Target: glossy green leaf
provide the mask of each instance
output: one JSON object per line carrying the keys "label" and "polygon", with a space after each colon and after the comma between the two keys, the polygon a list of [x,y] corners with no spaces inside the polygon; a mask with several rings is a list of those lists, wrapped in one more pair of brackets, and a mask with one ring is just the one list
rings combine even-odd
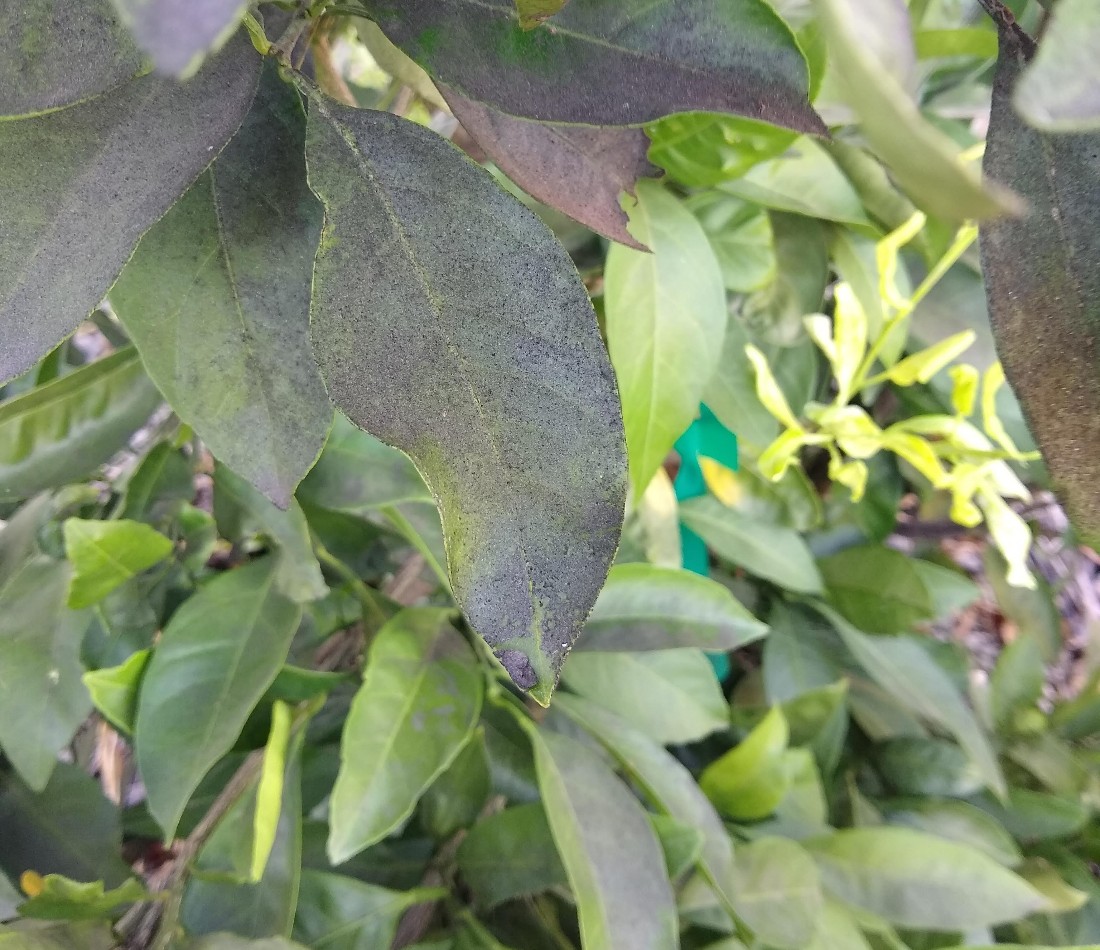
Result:
{"label": "glossy green leaf", "polygon": [[931,618],[934,610],[930,595],[912,558],[880,545],[862,545],[848,548],[821,560],[818,564],[832,603],[853,624],[863,630],[874,632],[895,633],[907,630],[915,623]]}
{"label": "glossy green leaf", "polygon": [[[502,658],[516,683],[547,703],[563,656],[572,643],[599,590],[616,547],[623,512],[624,468],[620,411],[610,368],[586,294],[565,251],[536,217],[434,133],[384,113],[356,110],[316,98],[310,109],[307,152],[311,185],[326,205],[326,226],[315,269],[312,329],[315,352],[333,400],[359,425],[412,456],[440,504],[454,594],[475,628]],[[394,282],[397,274],[415,275],[415,280]]]}
{"label": "glossy green leaf", "polygon": [[421,793],[455,760],[475,726],[482,702],[483,680],[469,648],[451,625],[449,609],[424,607],[402,610],[375,635],[368,653],[362,685],[353,702],[343,731],[340,771],[331,795],[328,853],[336,866],[361,850],[385,838],[411,814]]}
{"label": "glossy green leaf", "polygon": [[621,394],[632,485],[639,497],[679,437],[695,419],[706,382],[716,366],[728,318],[722,274],[704,230],[689,210],[667,190],[654,182],[640,182],[637,191],[638,203],[630,210],[631,232],[652,254],[614,244],[607,256],[604,297],[608,346]]}
{"label": "glossy green leaf", "polygon": [[693,776],[676,758],[623,720],[590,701],[564,693],[555,702],[600,741],[639,785],[654,804],[678,821],[699,831],[703,836],[701,867],[711,885],[731,909],[733,900],[732,877],[733,848],[730,838],[712,804],[701,791]]}
{"label": "glossy green leaf", "polygon": [[71,8],[61,8],[46,0],[33,0],[13,5],[6,13],[5,29],[0,35],[0,118],[47,112],[105,93],[134,75],[141,66],[141,58],[114,14],[107,0],[87,0]]}
{"label": "glossy green leaf", "polygon": [[733,292],[750,292],[764,287],[774,278],[776,265],[770,218],[761,208],[715,190],[692,195],[687,204],[699,220],[708,236],[721,270],[726,290]]}
{"label": "glossy green leaf", "polygon": [[75,765],[60,763],[53,771],[44,789],[39,792],[32,791],[12,772],[0,773],[0,825],[4,830],[3,846],[0,850],[0,868],[14,881],[27,869],[43,875],[57,872],[75,880],[104,881],[109,888],[118,885],[131,876],[131,870],[119,857],[122,839],[118,808],[104,796],[98,782]]}
{"label": "glossy green leaf", "polygon": [[847,99],[859,115],[863,134],[913,200],[935,214],[954,221],[987,218],[1019,207],[1012,195],[994,184],[983,185],[976,170],[962,164],[952,140],[922,117],[906,86],[906,77],[897,73],[897,50],[907,47],[911,55],[912,41],[908,35],[892,38],[893,42],[868,42],[868,35],[886,21],[903,23],[908,30],[908,16],[902,0],[892,0],[884,6],[881,0],[818,0],[830,52],[830,59],[841,79]]}
{"label": "glossy green leaf", "polygon": [[361,882],[352,878],[306,870],[302,876],[294,927],[294,938],[308,947],[329,950],[372,950],[390,946],[400,919],[404,912],[414,905],[435,896],[437,892],[423,889],[401,893]]}
{"label": "glossy green leaf", "polygon": [[533,746],[540,790],[553,837],[565,868],[577,906],[582,943],[589,947],[629,947],[641,950],[663,950],[677,946],[677,911],[659,843],[643,808],[626,787],[593,751],[576,740],[561,734],[539,729],[527,719],[523,724]]}
{"label": "glossy green leaf", "polygon": [[874,762],[887,785],[896,793],[910,795],[961,797],[979,792],[983,785],[983,776],[962,748],[955,743],[944,739],[901,736],[887,740],[876,751]]}
{"label": "glossy green leaf", "polygon": [[150,650],[138,650],[119,666],[85,672],[81,677],[96,709],[116,728],[128,735],[133,733],[140,683],[150,657]]}
{"label": "glossy green leaf", "polygon": [[700,788],[722,813],[732,818],[745,821],[761,819],[772,813],[786,793],[789,775],[784,758],[788,745],[789,733],[787,722],[780,708],[775,706],[738,745],[708,765],[700,777]]}
{"label": "glossy green leaf", "polygon": [[728,725],[728,708],[710,662],[700,650],[678,649],[626,653],[600,652],[579,652],[572,654],[563,669],[563,681],[569,689],[631,722],[641,732],[663,745],[693,742]]}
{"label": "glossy green leaf", "polygon": [[949,731],[966,751],[988,787],[998,793],[1005,790],[1004,778],[988,737],[949,676],[914,639],[905,637],[868,636],[854,628],[832,610],[821,608],[857,661],[877,683],[894,697],[896,703]]}
{"label": "glossy green leaf", "polygon": [[1100,537],[1100,509],[1095,490],[1097,475],[1091,454],[1081,450],[1100,436],[1096,366],[1100,365],[1096,328],[1100,315],[1100,205],[1090,186],[1100,172],[1100,141],[1095,134],[1043,134],[1025,125],[1012,108],[1012,92],[1028,57],[1010,35],[1001,38],[984,171],[991,178],[1012,187],[1028,202],[1029,213],[1024,217],[988,223],[981,228],[981,252],[992,327],[1006,375],[1017,396],[1055,484],[1084,542],[1095,544]]}
{"label": "glossy green leaf", "polygon": [[160,72],[185,79],[195,72],[204,58],[211,52],[220,48],[235,31],[248,5],[247,0],[193,0],[183,7],[174,0],[112,0],[140,47],[149,54]]}
{"label": "glossy green leaf", "polygon": [[[366,9],[388,35],[436,79],[508,113],[546,121],[600,125],[636,125],[674,112],[695,111],[727,112],[814,133],[825,129],[809,105],[807,67],[795,39],[783,22],[762,0],[694,0],[687,11],[670,2],[646,3],[636,0],[619,5],[612,17],[598,0],[574,0],[551,20],[525,32],[511,0],[454,0],[443,4],[422,0],[367,0]],[[608,96],[606,90],[627,85],[634,91],[628,96]]]}
{"label": "glossy green leaf", "polygon": [[984,853],[1006,867],[1015,867],[1022,858],[1020,850],[1010,834],[993,818],[972,804],[963,801],[914,799],[882,802],[879,806],[884,818],[891,824],[911,828],[967,845]]}
{"label": "glossy green leaf", "polygon": [[1033,63],[1022,76],[1014,97],[1015,109],[1030,124],[1047,132],[1075,132],[1100,128],[1100,95],[1096,92],[1100,75],[1093,52],[1100,41],[1100,9],[1088,0],[1061,0],[1042,33],[1042,40]]}
{"label": "glossy green leaf", "polygon": [[756,618],[722,585],[708,578],[683,570],[638,563],[616,565],[611,571],[576,646],[576,651],[637,651],[694,648],[716,651],[732,650],[765,636],[768,627]]}
{"label": "glossy green leaf", "polygon": [[646,160],[649,141],[642,129],[576,126],[532,121],[510,116],[444,87],[443,91],[451,111],[490,159],[513,181],[533,197],[612,240],[645,250],[627,229],[628,218],[620,204],[621,193],[634,194],[637,180],[659,171]]}
{"label": "glossy green leaf", "polygon": [[438,840],[445,840],[461,829],[469,828],[475,824],[491,792],[491,774],[483,730],[478,730],[468,741],[451,764],[426,791],[420,802],[419,815],[422,826]]}
{"label": "glossy green leaf", "polygon": [[567,884],[567,878],[552,837],[542,804],[534,803],[511,807],[476,823],[460,844],[457,854],[458,868],[481,906],[490,907],[518,898],[532,895]]}
{"label": "glossy green leaf", "polygon": [[215,469],[214,490],[214,512],[222,532],[237,542],[250,530],[266,536],[275,544],[275,556],[278,561],[276,587],[283,595],[297,602],[317,600],[329,592],[313,549],[307,521],[297,501],[291,498],[286,508],[282,510],[227,467],[219,464]]}
{"label": "glossy green leaf", "polygon": [[808,946],[817,928],[824,906],[819,872],[810,855],[794,841],[777,837],[762,837],[739,848],[736,855],[734,877],[735,904],[739,917],[753,932],[757,939],[769,947],[802,950]]}
{"label": "glossy green leaf", "polygon": [[978,850],[905,828],[846,829],[806,843],[822,870],[822,881],[829,891],[843,901],[904,926],[930,930],[958,931],[989,926],[1025,916],[1045,906],[1045,898],[1027,883]]}
{"label": "glossy green leaf", "polygon": [[[143,676],[135,730],[136,755],[148,796],[149,809],[169,838],[174,832],[188,800],[209,768],[232,748],[249,714],[281,668],[301,616],[301,608],[276,591],[277,561],[265,558],[212,579],[176,611],[166,627]],[[186,717],[180,717],[181,702],[190,711]]]}
{"label": "glossy green leaf", "polygon": [[40,792],[45,786],[57,761],[57,754],[91,710],[91,700],[81,678],[80,641],[89,619],[87,613],[67,611],[65,605],[70,578],[70,565],[39,556],[27,561],[0,592],[0,747],[28,785]]}
{"label": "glossy green leaf", "polygon": [[313,260],[322,227],[322,208],[307,186],[304,157],[305,117],[297,92],[266,65],[256,100],[240,130],[211,167],[141,241],[111,292],[111,301],[138,348],[149,373],[179,416],[194,428],[213,453],[283,509],[289,506],[294,489],[319,455],[332,417],[331,407],[310,352],[309,307]]}
{"label": "glossy green leaf", "polygon": [[141,235],[174,203],[237,129],[252,101],[261,63],[248,41],[242,38],[231,43],[195,80],[184,85],[150,75],[136,78],[84,104],[43,116],[0,123],[0,200],[8,226],[0,233],[0,336],[7,342],[0,356],[0,383],[25,371],[89,315],[113,283]]}
{"label": "glossy green leaf", "polygon": [[166,559],[174,548],[171,540],[148,526],[134,521],[124,520],[104,521],[69,518],[63,524],[66,555],[73,569],[67,604],[72,608],[88,607],[100,601],[109,593],[133,577]]}
{"label": "glossy green leaf", "polygon": [[66,484],[84,477],[121,448],[160,403],[160,395],[146,375],[135,350],[128,347],[25,394],[0,403],[0,499],[27,497],[43,489]]}
{"label": "glossy green leaf", "polygon": [[62,875],[50,874],[43,877],[41,890],[19,907],[19,915],[30,918],[56,920],[102,919],[112,917],[112,912],[121,905],[128,904],[145,899],[148,891],[135,879],[129,879],[117,887],[106,891],[102,881],[85,883],[72,880]]}
{"label": "glossy green leaf", "polygon": [[720,557],[756,576],[773,582],[789,590],[805,593],[819,592],[822,586],[820,574],[805,543],[796,531],[754,520],[724,505],[713,497],[688,500],[681,508],[683,521],[690,529],[700,535]]}

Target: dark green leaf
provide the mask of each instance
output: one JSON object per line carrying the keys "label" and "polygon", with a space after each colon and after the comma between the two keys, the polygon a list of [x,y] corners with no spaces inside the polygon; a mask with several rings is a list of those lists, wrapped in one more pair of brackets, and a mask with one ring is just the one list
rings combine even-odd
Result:
{"label": "dark green leaf", "polygon": [[967,802],[924,800],[885,801],[879,804],[880,811],[890,824],[905,826],[967,845],[985,853],[1005,867],[1015,867],[1021,861],[1021,852],[1012,837],[998,822],[975,806]]}
{"label": "dark green leaf", "polygon": [[475,823],[491,791],[491,778],[483,730],[478,730],[466,744],[452,763],[426,791],[420,802],[419,812],[421,825],[438,840],[445,840],[460,829],[468,828]]}
{"label": "dark green leaf", "polygon": [[69,565],[40,556],[28,561],[0,592],[0,747],[29,786],[41,792],[55,767],[58,750],[70,741],[77,727],[91,711],[91,700],[81,679],[80,640],[89,618],[86,612],[66,611],[65,604],[70,577]]}
{"label": "dark green leaf", "polygon": [[105,891],[103,881],[83,883],[55,874],[44,875],[41,890],[20,906],[19,913],[24,917],[55,920],[71,920],[111,918],[115,909],[122,905],[145,899],[147,895],[146,889],[132,877],[116,888]]}
{"label": "dark green leaf", "polygon": [[683,523],[703,538],[718,556],[756,576],[769,580],[789,590],[804,593],[814,593],[821,590],[821,577],[806,544],[796,531],[753,520],[711,497],[688,500],[681,508]]}
{"label": "dark green leaf", "polygon": [[542,805],[536,803],[512,807],[478,822],[463,840],[457,852],[458,868],[481,906],[490,907],[517,898],[535,894],[567,884],[565,872],[558,855]]}
{"label": "dark green leaf", "polygon": [[143,233],[173,204],[236,130],[251,104],[259,73],[260,60],[246,39],[238,38],[200,76],[186,85],[149,75],[136,78],[81,106],[38,117],[0,123],[0,204],[5,210],[6,227],[0,233],[0,334],[7,342],[0,356],[0,383],[26,370],[89,315],[108,290]]}
{"label": "dark green leaf", "polygon": [[391,945],[400,917],[409,907],[436,896],[436,892],[424,889],[400,893],[337,875],[306,870],[302,875],[294,933],[295,939],[308,947],[329,950],[377,950]]}
{"label": "dark green leaf", "polygon": [[638,202],[630,212],[632,234],[653,252],[648,253],[616,244],[608,251],[604,295],[609,353],[619,381],[634,497],[640,497],[676,441],[696,417],[706,383],[717,364],[728,317],[721,271],[703,227],[679,200],[661,185],[643,180],[637,187]]}
{"label": "dark green leaf", "polygon": [[183,503],[191,502],[195,494],[193,462],[168,441],[156,444],[138,464],[125,483],[123,501],[118,517],[149,522],[155,524],[177,512]]}
{"label": "dark green leaf", "polygon": [[150,656],[150,650],[139,650],[131,655],[124,663],[114,667],[85,672],[82,679],[96,709],[116,728],[128,735],[133,733],[140,683]]}
{"label": "dark green leaf", "polygon": [[126,348],[0,405],[0,499],[25,497],[47,488],[62,485],[82,478],[115,453],[147,419],[160,402],[160,395],[144,372],[135,349]]}
{"label": "dark green leaf", "polygon": [[5,13],[4,31],[0,31],[0,118],[46,112],[107,92],[135,74],[141,66],[141,58],[117,20],[107,0],[85,0],[71,7],[61,7],[48,0],[29,0],[11,6]]}
{"label": "dark green leaf", "polygon": [[738,602],[724,586],[708,578],[686,571],[638,563],[618,565],[612,568],[575,649],[579,651],[638,651],[680,648],[696,648],[714,651],[734,650],[765,635],[767,627]]}
{"label": "dark green leaf", "polygon": [[126,520],[101,521],[69,518],[63,524],[66,555],[73,568],[67,604],[74,609],[92,606],[122,584],[168,557],[174,548],[171,540],[148,526],[138,522]]}
{"label": "dark green leaf", "polygon": [[992,326],[1005,371],[1041,449],[1054,482],[1086,543],[1100,543],[1100,507],[1095,490],[1098,476],[1092,454],[1082,450],[1100,436],[1100,390],[1096,383],[1100,361],[1096,328],[1100,313],[1100,201],[1091,186],[1100,174],[1100,138],[1095,134],[1045,135],[1024,124],[1012,107],[1012,91],[1028,56],[1011,36],[1004,34],[994,84],[993,107],[983,168],[988,176],[1013,188],[1029,203],[1027,216],[990,222],[981,229],[981,251]]}
{"label": "dark green leaf", "polygon": [[328,849],[333,864],[339,864],[362,849],[386,837],[411,814],[421,793],[455,760],[475,726],[482,701],[483,679],[469,648],[450,624],[451,610],[424,607],[403,609],[375,635],[367,659],[363,684],[353,701],[343,733],[340,772],[334,787],[330,807],[331,828]]}
{"label": "dark green leaf", "polygon": [[563,669],[563,681],[569,689],[631,722],[641,732],[663,745],[694,742],[728,725],[728,708],[709,660],[700,650],[677,649],[626,653],[600,652],[577,652],[570,657]]}
{"label": "dark green leaf", "polygon": [[[266,558],[214,578],[183,604],[166,627],[143,677],[135,731],[136,754],[147,792],[150,811],[169,837],[174,833],[186,803],[206,772],[233,746],[249,714],[281,668],[301,616],[301,608],[274,590],[278,561]],[[189,710],[187,716],[180,716],[181,703]]]}
{"label": "dark green leaf", "polygon": [[1010,727],[1015,714],[1027,709],[1033,709],[1041,698],[1046,681],[1046,670],[1039,646],[1034,638],[1017,634],[1017,638],[1006,646],[999,656],[990,680],[991,710],[994,724],[1000,727]]}
{"label": "dark green leaf", "polygon": [[877,751],[874,761],[882,776],[897,793],[909,795],[948,796],[962,797],[980,791],[983,784],[983,776],[960,746],[947,740],[912,737],[898,737],[883,744]]}
{"label": "dark green leaf", "polygon": [[1008,568],[1004,558],[995,548],[989,546],[984,553],[982,561],[985,571],[985,576],[993,590],[998,607],[1008,620],[1015,624],[1018,638],[1033,640],[1038,647],[1041,657],[1047,662],[1053,662],[1063,648],[1062,619],[1055,601],[1054,593],[1044,577],[1037,578],[1035,589],[1017,587],[1009,584],[1006,577]]}
{"label": "dark green leaf", "polygon": [[904,926],[930,930],[956,931],[985,927],[1023,917],[1045,906],[1045,899],[1027,883],[975,849],[905,828],[882,827],[862,829],[847,829],[807,843],[822,870],[823,885],[839,899]]}
{"label": "dark green leaf", "polygon": [[829,687],[839,679],[843,672],[844,650],[836,634],[813,613],[778,602],[768,615],[770,632],[764,643],[763,680],[766,699],[771,703],[784,703],[808,692]]}
{"label": "dark green leaf", "polygon": [[623,191],[633,195],[638,178],[654,175],[658,170],[645,158],[650,143],[642,129],[589,127],[538,122],[516,118],[466,98],[445,86],[443,91],[451,111],[476,142],[504,173],[533,197],[614,241],[645,250],[626,228],[628,219],[619,202]]}
{"label": "dark green leaf", "polygon": [[317,99],[310,110],[307,153],[311,185],[326,204],[325,233],[316,262],[312,330],[318,360],[334,400],[361,426],[410,454],[432,488],[441,509],[455,597],[475,627],[502,657],[517,683],[548,703],[562,658],[579,632],[613,556],[622,520],[624,469],[620,412],[610,369],[588,298],[565,251],[536,217],[435,134],[385,113],[360,111]]}
{"label": "dark green leaf", "polygon": [[111,301],[139,350],[150,374],[180,418],[191,424],[216,457],[247,479],[281,508],[289,506],[295,487],[319,455],[332,417],[331,407],[309,348],[309,307],[313,260],[322,227],[322,208],[307,186],[304,157],[305,117],[297,92],[266,65],[256,100],[241,129],[211,167],[142,240],[111,292]]}
{"label": "dark green leaf", "polygon": [[987,794],[973,800],[975,804],[990,814],[1015,837],[1025,841],[1067,838],[1077,834],[1088,820],[1089,813],[1079,802],[1046,793],[1017,788],[1009,788],[1004,803]]}
{"label": "dark green leaf", "polygon": [[934,608],[928,591],[911,557],[880,545],[863,545],[846,549],[821,560],[818,564],[832,603],[852,624],[867,632],[898,633],[910,629],[915,623],[933,616]]}
{"label": "dark green leaf", "polygon": [[644,810],[627,788],[592,750],[578,741],[537,727],[523,720],[534,749],[541,793],[550,827],[577,904],[582,943],[591,947],[626,947],[660,950],[677,945],[677,913],[660,846]]}
{"label": "dark green leaf", "polygon": [[808,946],[815,932],[824,907],[819,873],[810,855],[794,841],[776,837],[763,837],[739,848],[736,855],[734,877],[735,904],[739,917],[752,930],[759,941],[770,947],[802,950]]}
{"label": "dark green leaf", "polygon": [[[762,0],[693,0],[687,8],[665,0],[655,3],[633,0],[616,5],[612,16],[600,0],[574,0],[550,21],[527,32],[520,25],[511,0],[447,0],[444,4],[427,0],[368,0],[367,11],[391,38],[436,79],[508,113],[545,121],[605,125],[639,124],[678,111],[729,112],[807,132],[824,132],[824,126],[809,106],[807,66],[790,30]],[[627,95],[608,95],[608,89],[630,89]]]}
{"label": "dark green leaf", "polygon": [[194,73],[207,54],[221,47],[233,33],[248,6],[248,0],[192,0],[184,6],[173,0],[112,0],[142,49],[150,55],[159,71],[184,78]]}
{"label": "dark green leaf", "polygon": [[104,881],[107,886],[115,886],[130,876],[130,869],[120,860],[121,832],[117,807],[105,798],[97,781],[74,765],[58,764],[42,792],[35,793],[10,772],[0,774],[0,826],[4,829],[3,846],[0,850],[0,868],[15,881],[27,869],[41,874],[58,873],[77,880]]}

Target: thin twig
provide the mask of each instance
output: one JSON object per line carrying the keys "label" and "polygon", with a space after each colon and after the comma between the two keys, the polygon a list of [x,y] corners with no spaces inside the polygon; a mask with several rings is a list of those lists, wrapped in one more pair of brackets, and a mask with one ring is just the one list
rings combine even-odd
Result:
{"label": "thin twig", "polygon": [[1030,59],[1036,52],[1036,44],[1032,37],[1022,29],[1011,10],[1000,0],[978,0],[979,3],[994,22],[1002,36],[1007,35],[1013,39],[1026,59]]}

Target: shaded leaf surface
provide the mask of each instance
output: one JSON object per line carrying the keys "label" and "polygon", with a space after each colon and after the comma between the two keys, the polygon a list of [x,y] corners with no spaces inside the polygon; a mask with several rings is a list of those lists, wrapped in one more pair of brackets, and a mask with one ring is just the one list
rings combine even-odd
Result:
{"label": "shaded leaf surface", "polygon": [[1100,198],[1095,187],[1100,171],[1100,134],[1043,134],[1022,123],[1012,107],[1012,92],[1027,58],[1012,38],[1002,36],[984,166],[985,174],[1015,189],[1029,203],[1026,217],[988,222],[981,227],[981,250],[991,321],[999,356],[1059,492],[1086,544],[1100,544],[1100,474],[1093,449],[1100,439],[1100,335]]}
{"label": "shaded leaf surface", "polygon": [[[808,132],[824,132],[824,126],[809,106],[807,66],[789,29],[763,0],[690,0],[686,2],[628,0],[610,7],[600,0],[574,0],[550,21],[527,32],[520,26],[512,0],[369,0],[365,7],[390,38],[438,80],[506,112],[543,121],[609,125],[639,124],[678,111],[730,112]],[[621,94],[607,95],[609,89],[622,90]]]}
{"label": "shaded leaf surface", "polygon": [[469,648],[449,623],[450,611],[439,608],[409,608],[396,615],[375,636],[368,656],[363,683],[352,704],[343,733],[340,771],[333,789],[330,811],[331,830],[328,848],[333,865],[339,864],[362,849],[383,839],[412,812],[420,795],[455,759],[475,727],[482,700],[483,681]]}
{"label": "shaded leaf surface", "polygon": [[5,22],[0,34],[0,118],[46,112],[106,92],[135,74],[141,66],[141,57],[106,0],[86,0],[76,5],[60,5],[48,0],[27,0],[5,8]]}
{"label": "shaded leaf surface", "polygon": [[80,641],[89,619],[86,612],[69,612],[65,606],[71,571],[69,564],[39,556],[27,562],[0,592],[0,747],[27,783],[36,790],[43,790],[56,764],[58,750],[70,740],[77,727],[91,711],[91,699],[81,679]]}
{"label": "shaded leaf surface", "polygon": [[122,447],[161,402],[160,395],[145,373],[135,349],[128,347],[0,405],[0,498],[25,497],[47,488],[68,484],[88,474]]}
{"label": "shaded leaf surface", "polygon": [[143,233],[175,202],[238,128],[251,103],[259,73],[260,59],[246,39],[237,39],[192,82],[183,84],[149,75],[133,79],[110,93],[76,107],[40,117],[0,123],[0,204],[5,210],[5,228],[0,231],[0,337],[6,342],[0,356],[0,383],[26,370],[85,318],[104,296]]}
{"label": "shaded leaf surface", "polygon": [[1100,39],[1100,7],[1088,0],[1060,0],[1049,24],[1043,31],[1043,38],[1033,64],[1022,77],[1014,99],[1016,108],[1028,123],[1047,132],[1094,130],[1100,125],[1100,74],[1094,54]]}
{"label": "shaded leaf surface", "polygon": [[659,170],[646,159],[650,141],[641,129],[594,127],[546,123],[516,118],[459,95],[456,91],[444,87],[443,93],[454,115],[487,154],[508,177],[539,201],[564,213],[602,235],[632,247],[643,248],[626,228],[628,217],[619,204],[622,192],[633,194],[638,178],[655,175]]}
{"label": "shaded leaf surface", "polygon": [[819,872],[809,854],[795,842],[785,838],[765,837],[753,841],[739,849],[736,856],[734,879],[735,904],[740,918],[752,929],[758,940],[770,947],[801,950],[809,945],[824,909]]}
{"label": "shaded leaf surface", "polygon": [[267,64],[254,105],[241,128],[210,169],[144,237],[111,292],[111,301],[139,350],[148,371],[178,415],[193,427],[212,452],[280,507],[287,508],[295,488],[320,453],[333,414],[312,356],[309,340],[309,305],[313,263],[322,223],[322,207],[307,186],[304,156],[305,116],[297,92]]}
{"label": "shaded leaf surface", "polygon": [[185,4],[172,0],[112,0],[140,46],[150,55],[159,71],[184,78],[193,73],[207,53],[218,48],[231,36],[248,5],[248,0],[190,0]]}
{"label": "shaded leaf surface", "polygon": [[[174,613],[145,671],[138,706],[135,742],[136,754],[148,795],[149,809],[168,836],[174,832],[190,796],[208,770],[232,747],[251,711],[282,666],[301,615],[301,608],[275,591],[276,559],[266,558],[221,575],[205,585]],[[180,708],[189,709],[188,716],[180,716]]]}
{"label": "shaded leaf surface", "polygon": [[566,253],[537,218],[435,134],[385,113],[360,111],[317,99],[310,110],[307,153],[311,184],[326,206],[326,229],[316,263],[312,331],[317,358],[333,399],[357,424],[412,456],[440,504],[453,590],[473,625],[505,660],[513,679],[547,703],[562,659],[597,596],[614,553],[623,515],[624,473],[621,420],[612,374],[588,298]]}

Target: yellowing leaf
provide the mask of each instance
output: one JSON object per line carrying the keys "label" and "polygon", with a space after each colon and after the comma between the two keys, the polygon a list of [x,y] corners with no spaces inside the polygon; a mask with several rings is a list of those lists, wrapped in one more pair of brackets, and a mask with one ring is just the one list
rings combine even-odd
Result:
{"label": "yellowing leaf", "polygon": [[865,493],[868,476],[868,469],[864,462],[856,460],[843,462],[839,454],[835,453],[831,455],[828,473],[831,480],[849,488],[853,502],[859,502]]}
{"label": "yellowing leaf", "polygon": [[908,220],[877,243],[875,252],[880,280],[880,296],[896,309],[905,309],[910,301],[898,293],[896,278],[900,249],[914,239],[924,227],[927,219],[922,212],[915,212]]}
{"label": "yellowing leaf", "polygon": [[973,411],[978,389],[979,373],[975,367],[965,364],[961,364],[954,367],[949,371],[953,381],[952,394],[952,404],[957,414],[961,417],[969,417]]}
{"label": "yellowing leaf", "polygon": [[1005,374],[1001,363],[997,361],[989,366],[983,377],[981,402],[983,426],[987,434],[1007,451],[1016,455],[1019,451],[998,416],[996,409],[996,399],[998,391],[1005,381]]}
{"label": "yellowing leaf", "polygon": [[871,458],[883,447],[883,432],[874,422],[863,408],[853,405],[806,408],[808,417],[819,426],[821,430],[834,438],[842,450],[851,457],[861,459]]}
{"label": "yellowing leaf", "polygon": [[743,490],[736,473],[715,460],[700,456],[699,462],[705,482],[709,491],[714,495],[724,504],[731,507],[736,507],[743,495]]}
{"label": "yellowing leaf", "polygon": [[936,487],[942,487],[948,478],[947,473],[931,445],[927,440],[917,435],[891,427],[884,432],[883,447],[890,450],[910,464]]}
{"label": "yellowing leaf", "polygon": [[798,430],[786,430],[766,448],[757,461],[757,466],[762,476],[773,481],[779,480],[789,467],[797,461],[798,452],[806,444],[824,444],[830,441],[830,437],[826,435],[809,434]]}
{"label": "yellowing leaf", "polygon": [[803,322],[808,334],[814,342],[824,353],[835,373],[836,369],[837,353],[832,336],[832,322],[825,314],[812,314],[803,318]]}
{"label": "yellowing leaf", "polygon": [[769,366],[766,358],[758,348],[750,344],[745,347],[745,352],[753,366],[756,373],[756,393],[762,405],[778,420],[790,430],[801,431],[801,428]]}
{"label": "yellowing leaf", "polygon": [[700,778],[700,788],[722,813],[739,820],[755,820],[769,816],[784,796],[790,781],[784,757],[789,741],[789,728],[781,707],[775,705],[742,742],[707,767]]}
{"label": "yellowing leaf", "polygon": [[846,283],[839,283],[835,289],[834,342],[836,353],[834,367],[839,392],[837,398],[839,403],[849,402],[854,389],[855,378],[866,351],[868,323],[865,312],[851,286]]}
{"label": "yellowing leaf", "polygon": [[254,883],[261,881],[274,845],[280,817],[288,746],[290,738],[291,720],[291,709],[287,703],[277,700],[272,706],[270,731],[264,754],[256,795],[250,880]]}
{"label": "yellowing leaf", "polygon": [[991,488],[983,486],[978,489],[977,497],[985,516],[993,541],[1004,557],[1008,567],[1006,578],[1010,585],[1031,589],[1036,588],[1036,581],[1027,566],[1027,559],[1032,540],[1031,533],[1023,519]]}
{"label": "yellowing leaf", "polygon": [[910,386],[917,382],[926,383],[937,373],[960,355],[971,346],[977,336],[973,331],[967,330],[952,336],[905,358],[889,369],[886,375],[893,382],[902,386]]}

